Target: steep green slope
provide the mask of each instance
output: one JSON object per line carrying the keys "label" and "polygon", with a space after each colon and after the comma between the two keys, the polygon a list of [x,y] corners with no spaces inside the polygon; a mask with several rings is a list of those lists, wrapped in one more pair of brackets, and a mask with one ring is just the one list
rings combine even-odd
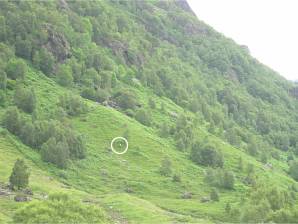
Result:
{"label": "steep green slope", "polygon": [[[184,1],[61,1],[46,2],[18,2],[0,1],[0,59],[0,96],[2,125],[0,147],[0,182],[7,183],[14,161],[18,158],[24,158],[31,171],[29,188],[33,190],[35,202],[53,203],[50,199],[43,199],[42,195],[58,191],[66,192],[83,206],[93,205],[105,214],[100,218],[102,222],[139,223],[204,222],[295,222],[298,216],[297,191],[298,167],[294,165],[298,152],[298,133],[297,100],[288,94],[293,85],[251,57],[247,49],[237,45],[198,20]],[[0,221],[7,222],[21,214],[19,208],[28,209],[34,202],[15,202],[12,197],[0,196]],[[115,155],[110,148],[111,139],[121,135],[128,139],[129,149],[125,155]],[[212,199],[211,191],[219,195],[219,200]],[[11,191],[13,195],[20,193]]]}

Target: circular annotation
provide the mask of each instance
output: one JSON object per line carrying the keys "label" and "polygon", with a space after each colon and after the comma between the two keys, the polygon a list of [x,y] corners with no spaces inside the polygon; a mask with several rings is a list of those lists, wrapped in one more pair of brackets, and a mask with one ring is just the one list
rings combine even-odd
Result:
{"label": "circular annotation", "polygon": [[[128,148],[128,141],[123,137],[115,137],[111,142],[111,150],[115,153],[119,155],[121,155],[127,152]],[[123,151],[119,151],[115,150],[114,146],[112,145],[118,140],[122,140],[125,144],[126,146],[124,150]],[[121,142],[120,145],[121,147]]]}

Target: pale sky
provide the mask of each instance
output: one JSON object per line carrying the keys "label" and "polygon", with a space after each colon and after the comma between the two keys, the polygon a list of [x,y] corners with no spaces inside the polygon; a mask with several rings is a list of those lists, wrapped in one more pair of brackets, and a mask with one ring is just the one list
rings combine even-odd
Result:
{"label": "pale sky", "polygon": [[187,0],[189,4],[200,20],[202,20],[211,26],[216,30],[233,39],[239,44],[248,46],[252,55],[260,61],[275,70],[288,79],[293,80],[298,80],[298,0]]}

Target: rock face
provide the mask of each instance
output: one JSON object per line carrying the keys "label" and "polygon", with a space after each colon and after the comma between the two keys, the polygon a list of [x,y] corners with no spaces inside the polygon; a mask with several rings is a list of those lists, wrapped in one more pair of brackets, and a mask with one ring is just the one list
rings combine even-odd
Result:
{"label": "rock face", "polygon": [[71,56],[70,46],[64,35],[54,30],[54,29],[51,25],[47,24],[46,23],[45,27],[47,31],[48,35],[48,41],[45,46],[49,52],[51,52],[59,62],[62,62]]}

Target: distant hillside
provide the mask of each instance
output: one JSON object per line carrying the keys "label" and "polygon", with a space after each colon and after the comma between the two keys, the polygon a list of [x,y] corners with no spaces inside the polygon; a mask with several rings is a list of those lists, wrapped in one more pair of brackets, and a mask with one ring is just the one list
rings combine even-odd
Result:
{"label": "distant hillside", "polygon": [[[77,1],[57,0],[53,1],[0,1],[0,121],[0,222],[31,223],[83,222],[108,223],[157,223],[260,222],[295,223],[298,219],[298,160],[298,102],[293,91],[295,84],[286,80],[251,56],[247,48],[238,45],[196,18],[186,1],[124,1],[120,0],[102,1]],[[31,173],[27,189],[10,189],[8,183],[16,159],[23,159]],[[111,151],[110,143],[116,136],[124,136],[130,144],[127,153],[119,156]]]}

